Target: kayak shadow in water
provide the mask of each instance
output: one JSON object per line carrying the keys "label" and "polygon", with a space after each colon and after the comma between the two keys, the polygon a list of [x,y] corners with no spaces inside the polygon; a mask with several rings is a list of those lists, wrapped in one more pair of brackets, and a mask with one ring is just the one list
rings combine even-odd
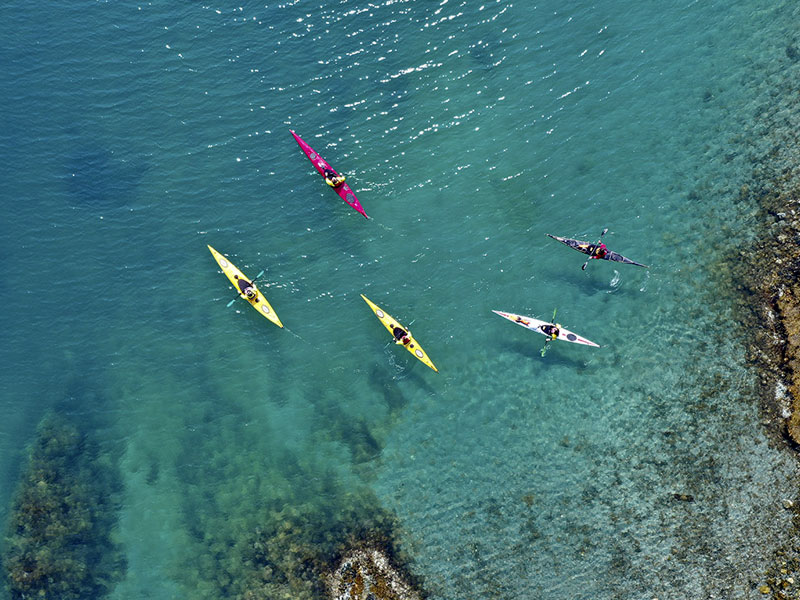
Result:
{"label": "kayak shadow in water", "polygon": [[591,297],[600,294],[606,296],[613,295],[629,296],[634,293],[639,294],[642,286],[642,282],[630,277],[623,279],[618,271],[612,271],[608,273],[581,273],[578,266],[578,274],[571,275],[561,272],[552,274],[554,279],[559,279],[565,283],[576,288],[580,295]]}
{"label": "kayak shadow in water", "polygon": [[[547,353],[543,358],[541,355],[541,350],[544,344],[539,345],[522,342],[505,342],[503,345],[504,349],[523,356],[530,359],[540,361],[548,366],[553,366],[557,365],[569,367],[575,369],[584,369],[586,365],[583,357],[574,357],[570,355],[570,349],[564,349],[555,347],[559,342],[550,342]],[[591,350],[601,350],[596,348],[588,348],[584,346],[582,349]],[[576,346],[576,345],[563,342],[561,344],[567,346]]]}
{"label": "kayak shadow in water", "polygon": [[376,371],[374,378],[369,382],[374,383],[381,382],[381,384],[385,383],[390,386],[397,386],[401,380],[404,387],[411,383],[417,387],[423,389],[429,394],[435,393],[434,389],[427,380],[425,371],[430,369],[427,366],[410,356],[396,355],[392,353],[396,348],[388,348],[391,343],[384,348],[385,354],[388,358],[388,365],[395,369],[394,374],[387,370],[384,371],[385,375],[381,379]]}
{"label": "kayak shadow in water", "polygon": [[370,370],[368,381],[370,386],[382,395],[390,414],[393,414],[403,409],[408,403],[408,399],[403,392],[399,381],[397,377],[389,376],[386,370],[375,364]]}

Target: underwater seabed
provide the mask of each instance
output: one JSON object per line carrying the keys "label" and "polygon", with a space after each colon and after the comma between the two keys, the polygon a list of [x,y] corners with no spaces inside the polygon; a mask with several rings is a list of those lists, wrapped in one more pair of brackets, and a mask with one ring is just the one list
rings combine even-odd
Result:
{"label": "underwater seabed", "polygon": [[[576,346],[554,344],[544,361],[524,344],[507,344],[498,355],[487,355],[455,367],[457,386],[433,401],[414,400],[388,439],[382,462],[393,467],[382,472],[376,485],[386,506],[397,512],[404,527],[403,545],[414,555],[432,598],[557,596],[576,598],[759,598],[768,578],[774,550],[791,533],[794,515],[786,503],[797,495],[798,460],[780,441],[773,438],[757,403],[757,374],[744,363],[747,333],[735,326],[736,294],[730,270],[715,262],[726,257],[716,251],[707,272],[696,272],[669,287],[674,298],[659,300],[647,321],[636,326],[652,333],[644,338],[623,330],[605,341],[599,356]],[[559,393],[559,379],[575,369],[583,376],[567,394]],[[669,368],[678,348],[687,364],[681,371]],[[611,362],[628,375],[621,379],[605,367]]]}
{"label": "underwater seabed", "polygon": [[[352,378],[307,378],[304,385],[291,384],[303,380],[291,369],[263,369],[264,354],[294,352],[302,343],[278,329],[272,345],[231,352],[229,340],[214,338],[203,348],[192,353],[191,365],[177,371],[165,366],[157,379],[131,380],[132,363],[110,380],[122,406],[141,426],[128,436],[121,464],[128,499],[121,510],[118,536],[129,550],[127,575],[111,595],[121,599],[139,593],[143,585],[163,597],[232,598],[325,598],[331,576],[339,570],[341,588],[349,578],[341,571],[342,561],[354,552],[380,553],[392,568],[388,571],[363,563],[360,587],[379,598],[399,598],[390,580],[402,589],[419,590],[422,584],[409,568],[410,559],[396,542],[398,525],[396,517],[383,508],[368,484],[378,466],[387,430],[406,402],[390,378],[359,374],[360,383],[352,384]],[[260,372],[261,376],[234,385],[225,374],[229,367]],[[249,311],[229,312],[212,318],[233,320],[250,317]],[[367,405],[340,402],[349,394],[373,400]],[[264,339],[264,332],[257,329],[246,336],[251,341]]]}
{"label": "underwater seabed", "polygon": [[118,516],[120,484],[117,471],[108,455],[101,455],[89,432],[81,431],[78,424],[57,414],[48,414],[38,428],[25,471],[16,492],[3,545],[2,561],[7,591],[13,600],[28,598],[52,598],[81,600],[105,597],[125,573],[125,555],[122,548],[114,539],[113,530]]}

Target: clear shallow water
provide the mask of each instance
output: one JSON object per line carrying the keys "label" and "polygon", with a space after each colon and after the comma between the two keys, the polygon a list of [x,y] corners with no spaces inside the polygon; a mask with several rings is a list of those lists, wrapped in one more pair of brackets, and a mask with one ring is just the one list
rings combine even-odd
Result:
{"label": "clear shallow water", "polygon": [[[7,7],[1,173],[7,217],[0,226],[3,260],[3,424],[0,428],[0,502],[4,516],[37,421],[53,407],[89,421],[125,481],[117,533],[129,562],[114,597],[226,597],[218,573],[236,573],[237,545],[278,511],[294,506],[312,527],[338,518],[354,504],[373,502],[398,513],[402,537],[434,597],[686,598],[710,592],[752,598],[772,534],[787,523],[778,499],[790,492],[795,463],[764,439],[730,299],[717,278],[730,238],[754,227],[748,207],[732,202],[749,169],[736,140],[760,92],[756,66],[780,63],[792,9],[765,3],[660,6],[467,3],[346,2],[308,7],[299,4],[175,7],[92,3],[42,10],[22,5]],[[226,252],[247,274],[267,269],[267,295],[288,328],[281,332],[239,303],[226,310],[231,292],[204,245]],[[541,360],[542,339],[491,314],[493,308],[547,318],[557,306],[560,323],[603,345],[601,351],[558,344]],[[323,187],[287,131],[293,128],[347,176],[372,220],[367,222]],[[363,293],[408,324],[442,372],[437,376],[391,346],[358,294]],[[608,246],[652,266],[648,271],[593,263],[582,273],[582,256],[545,237],[546,232],[594,240],[605,226]],[[673,493],[693,494],[695,503],[674,502]]]}

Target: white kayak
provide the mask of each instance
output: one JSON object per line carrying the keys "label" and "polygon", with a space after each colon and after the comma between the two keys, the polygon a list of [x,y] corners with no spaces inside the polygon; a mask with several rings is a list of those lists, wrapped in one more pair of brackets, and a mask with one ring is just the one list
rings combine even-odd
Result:
{"label": "white kayak", "polygon": [[[555,325],[553,323],[515,314],[493,310],[493,312],[521,326],[549,337],[548,334],[543,331],[542,327]],[[565,329],[560,327],[557,339],[569,342],[586,345],[594,347],[600,347],[599,345],[591,341]]]}

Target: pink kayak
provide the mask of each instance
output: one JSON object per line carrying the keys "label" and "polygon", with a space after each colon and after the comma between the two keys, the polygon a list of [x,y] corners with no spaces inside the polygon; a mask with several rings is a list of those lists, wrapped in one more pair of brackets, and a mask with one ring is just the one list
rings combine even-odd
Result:
{"label": "pink kayak", "polygon": [[[297,135],[294,131],[290,130],[294,138],[319,173],[324,176],[324,170],[328,169],[334,172],[338,176],[339,174],[319,155],[302,139]],[[348,204],[366,218],[368,217],[360,203],[347,183],[346,182],[339,186],[332,189]]]}

